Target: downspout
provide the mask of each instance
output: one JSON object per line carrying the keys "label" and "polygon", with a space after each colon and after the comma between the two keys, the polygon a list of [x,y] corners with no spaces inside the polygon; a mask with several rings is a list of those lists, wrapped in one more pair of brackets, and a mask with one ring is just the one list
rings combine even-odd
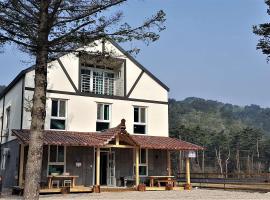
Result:
{"label": "downspout", "polygon": [[[3,135],[2,135],[4,124],[3,125],[4,121],[4,117],[5,111],[4,113],[5,100],[5,96],[3,96],[3,101],[2,110],[3,108],[2,112],[2,116],[1,131],[0,129],[1,134],[0,149],[0,164],[2,161],[2,140],[3,136],[2,138]],[[2,189],[3,181],[2,176],[2,172],[0,169],[0,196],[2,193]]]}
{"label": "downspout", "polygon": [[1,142],[0,146],[2,143],[2,137],[3,139],[2,135],[4,124],[3,125],[4,121],[4,117],[5,111],[4,112],[5,100],[5,95],[3,98],[2,112],[2,117],[1,130]]}
{"label": "downspout", "polygon": [[[20,129],[23,129],[23,119],[24,103],[24,99],[25,83],[25,74],[22,79],[21,97],[21,116],[20,125]],[[17,181],[17,185],[19,186],[20,176],[20,166],[21,168],[20,163],[22,158],[23,159],[22,157],[21,159],[21,148],[24,148],[23,145],[19,144],[19,151],[18,153],[19,157],[18,162],[17,177],[18,177]]]}
{"label": "downspout", "polygon": [[20,128],[21,129],[23,129],[23,121],[24,107],[24,98],[25,84],[25,77],[24,75],[22,79],[22,83],[21,98],[21,119],[20,123],[21,121]]}

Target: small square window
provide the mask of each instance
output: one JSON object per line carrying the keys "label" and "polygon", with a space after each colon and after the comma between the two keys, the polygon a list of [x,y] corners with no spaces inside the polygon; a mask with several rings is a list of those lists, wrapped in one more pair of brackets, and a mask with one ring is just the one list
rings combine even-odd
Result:
{"label": "small square window", "polygon": [[50,128],[50,129],[54,129],[65,130],[66,128],[66,100],[52,99],[51,113]]}
{"label": "small square window", "polygon": [[134,128],[133,132],[137,134],[146,134],[146,108],[144,107],[136,107],[138,106],[134,107]]}
{"label": "small square window", "polygon": [[109,123],[107,122],[96,122],[96,131],[103,131],[109,129]]}
{"label": "small square window", "polygon": [[107,104],[98,103],[97,106],[97,118],[96,127],[96,131],[102,131],[108,129],[110,126],[110,106],[111,105]]}
{"label": "small square window", "polygon": [[145,134],[146,133],[145,129],[145,125],[134,124],[134,133],[139,134]]}

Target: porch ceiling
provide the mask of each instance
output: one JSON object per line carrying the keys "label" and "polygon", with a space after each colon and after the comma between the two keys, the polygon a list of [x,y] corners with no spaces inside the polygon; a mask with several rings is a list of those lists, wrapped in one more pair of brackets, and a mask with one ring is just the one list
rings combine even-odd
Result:
{"label": "porch ceiling", "polygon": [[[125,120],[122,120],[121,123],[117,127],[109,129],[103,132],[78,132],[64,131],[60,131],[44,130],[44,145],[55,145],[78,146],[101,147],[105,147],[118,138],[120,143],[123,142],[128,145],[131,146],[150,149],[173,150],[203,150],[203,147],[190,143],[174,138],[166,137],[152,136],[148,136],[132,135],[128,134],[125,128]],[[30,139],[30,130],[24,130],[12,130],[13,134],[17,137],[20,143],[24,144],[28,144]]]}

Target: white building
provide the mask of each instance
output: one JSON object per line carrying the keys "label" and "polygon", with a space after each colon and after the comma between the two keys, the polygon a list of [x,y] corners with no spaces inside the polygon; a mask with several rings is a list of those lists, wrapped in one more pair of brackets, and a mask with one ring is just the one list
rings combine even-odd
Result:
{"label": "white building", "polygon": [[[168,87],[157,78],[113,41],[97,42],[96,46],[87,48],[88,53],[77,55],[73,53],[64,55],[48,64],[48,79],[46,109],[44,154],[42,174],[42,187],[51,187],[46,181],[50,173],[63,174],[77,175],[77,184],[86,186],[99,185],[108,185],[115,186],[120,184],[120,179],[124,177],[131,179],[137,177],[135,185],[137,185],[139,176],[144,179],[151,175],[168,175],[168,155],[167,150],[189,150],[200,149],[200,147],[174,139],[168,138]],[[23,185],[28,146],[28,137],[31,121],[31,101],[34,90],[34,67],[30,67],[20,73],[0,95],[1,159],[1,171],[4,187]],[[97,56],[92,52],[103,51],[111,52],[111,56],[103,57]],[[136,177],[135,149],[139,149],[139,155],[138,172]],[[58,180],[56,187],[63,184],[65,180]],[[90,140],[92,142],[84,142],[85,137]],[[105,135],[110,137],[103,141]],[[97,165],[96,159],[99,159],[99,165]]]}

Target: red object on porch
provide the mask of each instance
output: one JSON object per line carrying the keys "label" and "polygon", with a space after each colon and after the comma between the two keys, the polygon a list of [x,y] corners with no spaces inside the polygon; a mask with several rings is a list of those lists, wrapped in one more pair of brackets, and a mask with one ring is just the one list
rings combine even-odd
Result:
{"label": "red object on porch", "polygon": [[[132,135],[128,133],[125,128],[125,120],[122,120],[120,124],[116,128],[111,128],[102,132],[82,132],[64,131],[60,131],[44,130],[44,145],[55,145],[78,146],[83,146],[102,147],[108,145],[112,141],[116,139],[116,136],[118,136],[120,140],[128,144],[136,147],[152,149],[181,150],[203,150],[204,148],[200,146],[187,142],[175,138],[167,137],[156,136],[138,135]],[[24,144],[28,144],[29,140],[30,130],[24,130],[12,130],[12,133],[18,138],[19,142]]]}

